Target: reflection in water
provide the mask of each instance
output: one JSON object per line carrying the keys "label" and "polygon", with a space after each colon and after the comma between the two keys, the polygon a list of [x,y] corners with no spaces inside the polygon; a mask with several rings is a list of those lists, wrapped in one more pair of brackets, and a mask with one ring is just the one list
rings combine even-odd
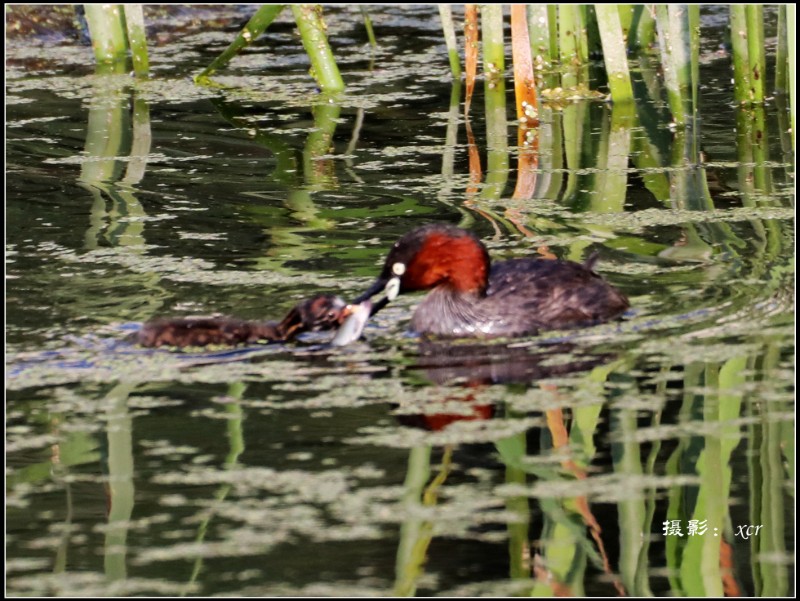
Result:
{"label": "reflection in water", "polygon": [[[319,217],[319,210],[313,200],[314,193],[337,188],[334,159],[331,155],[332,142],[341,109],[339,102],[335,97],[323,96],[317,100],[312,108],[313,123],[299,158],[284,136],[270,128],[252,128],[253,124],[266,118],[247,114],[238,106],[219,99],[214,101],[216,108],[227,121],[239,127],[247,128],[254,142],[270,150],[276,158],[276,169],[269,175],[269,179],[287,184],[290,189],[285,202],[293,220],[299,221],[301,225],[280,225],[273,222],[265,223],[266,230],[272,240],[272,249],[257,261],[257,268],[265,270],[285,270],[284,264],[286,260],[304,260],[314,255],[315,244],[309,242],[308,233],[329,230],[334,226],[334,221]],[[254,207],[253,218],[259,219]]]}
{"label": "reflection in water", "polygon": [[112,389],[104,400],[108,405],[109,414],[107,423],[108,449],[107,463],[108,469],[108,482],[107,487],[109,498],[108,525],[105,533],[104,566],[106,576],[110,581],[126,579],[127,573],[127,540],[129,527],[134,508],[134,469],[132,421],[127,404],[129,396],[134,386],[127,384],[119,384]]}
{"label": "reflection in water", "polygon": [[610,357],[594,356],[583,356],[573,354],[577,347],[565,343],[537,346],[521,346],[507,343],[441,342],[426,340],[419,345],[419,356],[413,368],[422,369],[430,380],[438,384],[449,385],[463,383],[470,386],[490,384],[531,383],[543,379],[587,370],[602,362],[608,361]]}
{"label": "reflection in water", "polygon": [[[499,407],[481,400],[480,389],[493,384],[506,384],[535,385],[537,381],[586,371],[612,360],[611,356],[590,355],[584,357],[574,345],[566,344],[547,345],[543,348],[520,347],[503,343],[484,343],[422,340],[417,355],[408,369],[411,374],[420,371],[427,380],[441,386],[442,398],[426,398],[423,405],[400,406],[395,412],[401,424],[439,431],[457,421],[491,419]],[[412,411],[415,407],[423,411],[417,414]]]}

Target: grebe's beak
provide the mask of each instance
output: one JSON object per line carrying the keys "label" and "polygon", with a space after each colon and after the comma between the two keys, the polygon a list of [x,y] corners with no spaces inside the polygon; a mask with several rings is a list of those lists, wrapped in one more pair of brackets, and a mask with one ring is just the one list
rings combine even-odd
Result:
{"label": "grebe's beak", "polygon": [[389,278],[378,278],[368,290],[353,301],[354,305],[360,303],[382,292],[386,294],[384,297],[372,305],[370,316],[374,315],[397,297],[400,291],[401,284],[399,276],[396,275]]}

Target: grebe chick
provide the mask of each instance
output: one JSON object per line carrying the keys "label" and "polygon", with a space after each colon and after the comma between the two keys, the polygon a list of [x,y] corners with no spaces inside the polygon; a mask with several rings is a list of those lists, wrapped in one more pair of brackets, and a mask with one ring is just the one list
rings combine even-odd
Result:
{"label": "grebe chick", "polygon": [[133,335],[133,341],[141,346],[148,347],[170,346],[175,347],[198,347],[212,345],[233,345],[251,343],[286,342],[304,331],[333,329],[341,325],[350,313],[350,306],[337,296],[331,295],[318,295],[302,302],[293,307],[282,321],[249,321],[227,317],[207,317],[161,318],[146,322],[139,331]]}

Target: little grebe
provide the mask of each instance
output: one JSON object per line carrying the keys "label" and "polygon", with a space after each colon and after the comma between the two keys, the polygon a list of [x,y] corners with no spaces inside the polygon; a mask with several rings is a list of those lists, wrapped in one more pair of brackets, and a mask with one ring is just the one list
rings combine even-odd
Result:
{"label": "little grebe", "polygon": [[373,314],[401,293],[422,290],[432,290],[419,305],[411,321],[411,328],[418,333],[464,337],[513,336],[535,333],[540,330],[588,326],[618,317],[630,307],[627,298],[592,270],[596,255],[582,264],[569,261],[529,258],[508,260],[491,265],[487,249],[474,234],[451,225],[431,224],[413,230],[401,238],[390,251],[381,274],[368,291],[355,300],[356,304],[385,290],[386,296],[374,305]]}
{"label": "little grebe", "polygon": [[226,317],[161,318],[146,322],[139,331],[133,335],[133,341],[145,347],[156,347],[165,346],[182,347],[216,345],[232,345],[244,343],[287,341],[303,331],[329,329],[340,326],[350,314],[352,307],[335,295],[318,295],[294,306],[281,322],[248,321]]}

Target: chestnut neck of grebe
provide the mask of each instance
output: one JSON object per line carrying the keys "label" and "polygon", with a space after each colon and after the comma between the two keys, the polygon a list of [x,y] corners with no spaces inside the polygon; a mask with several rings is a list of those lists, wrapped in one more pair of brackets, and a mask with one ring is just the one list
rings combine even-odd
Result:
{"label": "chestnut neck of grebe", "polygon": [[483,297],[488,287],[490,271],[490,261],[488,252],[482,242],[472,233],[448,224],[433,224],[413,230],[405,235],[394,245],[385,262],[381,275],[368,290],[353,302],[358,303],[381,292],[385,292],[387,296],[373,306],[373,314],[401,293],[445,287],[461,294]]}
{"label": "chestnut neck of grebe", "polygon": [[483,296],[488,286],[490,266],[490,260],[485,245],[467,232],[432,231],[425,236],[411,259],[407,262],[401,280],[401,291],[427,290],[441,286],[445,286],[460,293]]}

